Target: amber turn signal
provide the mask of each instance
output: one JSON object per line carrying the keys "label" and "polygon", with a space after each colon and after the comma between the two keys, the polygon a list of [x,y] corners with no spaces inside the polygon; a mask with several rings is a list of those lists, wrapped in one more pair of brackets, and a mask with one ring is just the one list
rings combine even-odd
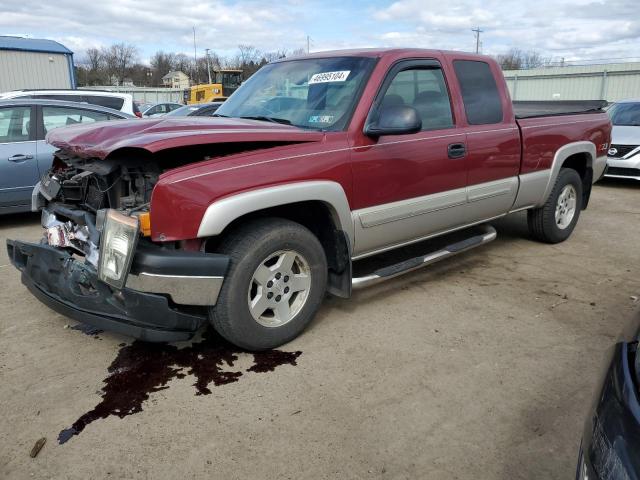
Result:
{"label": "amber turn signal", "polygon": [[138,215],[140,231],[143,236],[147,237],[151,235],[151,227],[150,216],[149,212],[145,212]]}

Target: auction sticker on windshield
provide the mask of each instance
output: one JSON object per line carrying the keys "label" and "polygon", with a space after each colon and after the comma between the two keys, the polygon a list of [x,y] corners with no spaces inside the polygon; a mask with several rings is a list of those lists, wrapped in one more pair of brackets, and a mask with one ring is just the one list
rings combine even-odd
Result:
{"label": "auction sticker on windshield", "polygon": [[342,82],[346,81],[351,71],[335,71],[333,72],[327,72],[314,74],[310,79],[308,83],[309,85],[322,83],[335,82]]}

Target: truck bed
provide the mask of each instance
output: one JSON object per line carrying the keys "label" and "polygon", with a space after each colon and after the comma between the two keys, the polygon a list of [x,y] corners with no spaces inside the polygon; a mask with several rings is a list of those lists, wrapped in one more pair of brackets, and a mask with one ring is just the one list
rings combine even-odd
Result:
{"label": "truck bed", "polygon": [[569,115],[591,113],[601,113],[607,104],[605,100],[572,100],[568,101],[513,101],[514,112],[517,119],[533,118],[547,116],[554,116]]}

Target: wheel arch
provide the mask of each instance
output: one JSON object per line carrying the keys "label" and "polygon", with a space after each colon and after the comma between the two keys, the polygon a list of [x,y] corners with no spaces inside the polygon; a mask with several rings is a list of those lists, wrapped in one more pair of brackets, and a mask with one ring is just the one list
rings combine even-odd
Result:
{"label": "wheel arch", "polygon": [[558,176],[562,168],[571,168],[577,171],[582,180],[583,185],[583,209],[587,207],[593,181],[593,168],[596,157],[596,145],[588,141],[581,141],[567,144],[558,149],[554,157],[549,178],[541,203],[542,205],[548,199],[555,184]]}
{"label": "wheel arch", "polygon": [[329,268],[328,287],[329,292],[340,297],[348,297],[351,293],[351,257],[354,231],[350,208],[344,191],[338,183],[327,181],[312,181],[269,187],[250,191],[224,198],[211,204],[204,215],[199,228],[198,237],[208,238],[207,249],[214,250],[218,239],[245,221],[263,217],[284,218],[297,222],[309,229],[319,240],[325,252]]}

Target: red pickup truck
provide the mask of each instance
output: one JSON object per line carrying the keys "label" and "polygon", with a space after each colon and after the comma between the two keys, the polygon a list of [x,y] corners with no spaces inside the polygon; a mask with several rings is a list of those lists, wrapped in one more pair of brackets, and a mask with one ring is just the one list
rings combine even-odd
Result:
{"label": "red pickup truck", "polygon": [[[279,346],[300,334],[316,313],[326,292],[347,298],[353,289],[385,280],[488,242],[497,234],[486,222],[516,211],[527,210],[532,237],[551,244],[567,239],[588,202],[593,182],[602,176],[612,129],[600,102],[524,104],[513,106],[498,64],[489,57],[431,50],[397,49],[328,52],[274,62],[263,67],[221,106],[214,118],[159,118],[67,127],[49,133],[46,140],[58,148],[52,169],[33,192],[33,209],[41,209],[45,236],[40,244],[8,240],[9,256],[32,293],[53,309],[77,320],[151,341],[174,341],[188,339],[208,320],[223,337],[244,348],[258,350]],[[360,259],[459,230],[455,241],[367,272],[355,274]]]}

